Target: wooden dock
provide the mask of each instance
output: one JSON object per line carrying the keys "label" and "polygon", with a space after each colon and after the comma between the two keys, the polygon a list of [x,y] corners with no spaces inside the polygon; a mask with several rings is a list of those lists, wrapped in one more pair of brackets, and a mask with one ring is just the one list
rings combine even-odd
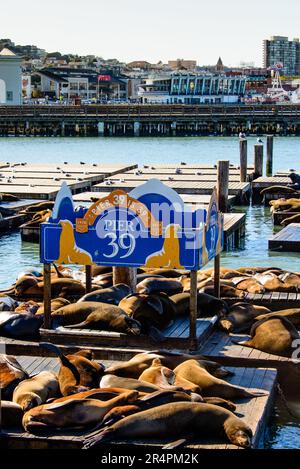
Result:
{"label": "wooden dock", "polygon": [[9,232],[17,228],[25,222],[28,218],[28,216],[24,214],[17,214],[10,216],[0,219],[0,234]]}
{"label": "wooden dock", "polygon": [[[299,308],[300,300],[300,293],[271,292],[262,294],[258,294],[246,293],[243,301],[262,306],[269,308],[272,311],[277,311],[286,309]],[[223,298],[230,306],[240,300],[236,298],[226,298]]]}
{"label": "wooden dock", "polygon": [[[216,181],[189,181],[191,182],[183,181],[170,181],[168,180],[163,182],[180,194],[192,194],[211,195],[216,185]],[[92,190],[96,192],[107,192],[108,188],[112,190],[121,189],[128,192],[146,182],[144,181],[127,181],[121,182],[107,179],[105,182],[94,185]],[[236,196],[239,202],[245,202],[245,197],[250,193],[250,183],[229,182],[229,194]]]}
{"label": "wooden dock", "polygon": [[281,224],[283,221],[296,215],[300,216],[300,212],[291,212],[277,211],[273,211],[272,214],[272,220],[274,225],[277,226],[281,225]]}
{"label": "wooden dock", "polygon": [[[186,350],[190,346],[189,330],[189,317],[182,317],[174,320],[170,326],[161,331],[164,337],[159,343],[152,340],[146,335],[137,336],[114,332],[103,331],[84,329],[74,329],[72,330],[61,327],[54,329],[40,329],[41,340],[63,345],[76,346],[86,346],[121,347],[142,348],[151,350],[155,347],[170,349]],[[196,342],[198,346],[203,343],[211,332],[218,317],[212,318],[202,318],[197,320],[196,328],[197,336]]]}
{"label": "wooden dock", "polygon": [[224,250],[228,251],[239,247],[242,239],[245,237],[245,231],[246,213],[225,213],[224,216]]}
{"label": "wooden dock", "polygon": [[[258,448],[263,446],[264,438],[264,433],[274,400],[276,381],[277,375],[276,370],[268,368],[257,369],[253,368],[232,368],[229,370],[236,374],[227,380],[236,385],[268,391],[268,395],[250,400],[238,400],[236,412],[251,427],[254,435],[253,440],[253,447]],[[25,432],[21,429],[15,429],[4,429],[0,435],[0,444],[2,448],[19,449],[78,449],[82,448],[84,439],[89,436],[90,432],[78,432],[64,431],[48,436],[38,436]],[[44,370],[58,371],[60,366],[59,362],[57,358],[45,358],[37,357],[19,356],[18,361],[27,372],[32,375]],[[209,439],[206,437],[200,437],[188,443],[185,447],[191,449],[197,450],[206,449],[238,449],[236,446],[226,442],[220,438]],[[132,448],[139,446],[157,449],[170,442],[170,440],[152,440],[112,442],[104,445],[115,449],[116,443],[120,449],[120,445]],[[109,366],[117,362],[110,360],[108,361],[100,360],[105,366]]]}
{"label": "wooden dock", "polygon": [[292,223],[284,228],[278,233],[272,237],[269,241],[269,249],[272,250],[288,252],[300,252],[300,223]]}

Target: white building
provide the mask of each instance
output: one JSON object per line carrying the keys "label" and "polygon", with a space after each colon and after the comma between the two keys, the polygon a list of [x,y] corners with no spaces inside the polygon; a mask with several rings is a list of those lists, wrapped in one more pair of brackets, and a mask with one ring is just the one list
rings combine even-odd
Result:
{"label": "white building", "polygon": [[0,105],[22,105],[22,79],[21,58],[16,55],[8,49],[4,48],[0,53]]}

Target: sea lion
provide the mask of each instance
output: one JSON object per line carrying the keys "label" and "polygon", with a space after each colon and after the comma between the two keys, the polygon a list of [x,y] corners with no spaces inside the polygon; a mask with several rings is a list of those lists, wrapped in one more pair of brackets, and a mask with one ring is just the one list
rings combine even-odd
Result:
{"label": "sea lion", "polygon": [[17,196],[11,194],[1,193],[0,194],[0,202],[14,202],[20,200]]}
{"label": "sea lion", "polygon": [[[48,400],[47,403],[53,403],[66,402],[67,400],[80,399],[86,399],[86,398],[99,400],[106,401],[111,399],[119,395],[126,393],[129,389],[121,388],[97,388],[77,393],[54,399]],[[139,393],[138,398],[143,398],[144,396],[148,396],[148,393]]]}
{"label": "sea lion", "polygon": [[185,437],[190,436],[199,437],[203,436],[218,437],[222,435],[235,445],[247,448],[251,446],[252,436],[252,431],[246,423],[228,410],[220,407],[209,404],[182,402],[164,405],[140,412],[136,414],[128,416],[114,424],[102,430],[97,434],[85,440],[84,449],[93,447],[100,443],[119,440],[154,438],[159,439]]}
{"label": "sea lion", "polygon": [[219,397],[227,399],[249,397],[257,397],[265,394],[266,393],[255,392],[251,392],[241,387],[233,385],[212,375],[198,360],[188,360],[176,367],[174,371],[176,375],[185,379],[199,386],[201,390],[201,395],[205,397]]}
{"label": "sea lion", "polygon": [[85,428],[91,425],[99,424],[107,412],[118,405],[122,405],[133,402],[137,399],[138,393],[134,391],[129,391],[105,402],[93,399],[74,399],[69,401],[58,403],[54,403],[42,405],[25,413],[23,420],[23,426],[25,430],[34,433],[48,429],[67,428]]}
{"label": "sea lion", "polygon": [[100,385],[101,388],[122,388],[130,390],[135,390],[141,392],[147,393],[151,393],[160,390],[161,388],[157,386],[150,383],[141,381],[137,379],[121,377],[110,374],[106,374],[101,378]]}
{"label": "sea lion", "polygon": [[183,288],[180,281],[174,279],[160,278],[150,277],[137,284],[136,289],[138,293],[145,294],[164,292],[168,295],[172,295],[177,293],[181,293],[183,290]]}
{"label": "sea lion", "polygon": [[171,324],[175,316],[175,308],[173,303],[165,293],[159,293],[147,295],[148,294],[140,294],[136,293],[128,296],[119,303],[119,307],[131,317],[141,323],[143,333],[147,333],[152,326],[160,330],[162,330]]}
{"label": "sea lion", "polygon": [[[11,318],[8,317],[4,324],[2,323],[0,327],[1,333],[2,334],[9,337],[18,339],[25,338],[33,338],[38,336],[40,328],[43,322],[43,317],[38,317],[31,313],[11,313]],[[5,313],[0,313],[0,318],[3,314]]]}
{"label": "sea lion", "polygon": [[1,428],[6,428],[11,430],[13,428],[21,428],[22,426],[22,420],[24,412],[23,411],[21,406],[13,402],[4,400],[2,398],[1,403]]}
{"label": "sea lion", "polygon": [[145,352],[137,354],[128,361],[119,363],[106,368],[105,373],[114,374],[118,376],[138,379],[141,374],[150,367],[154,359],[159,358],[162,365],[172,370],[174,370],[177,366],[186,361],[192,359],[199,360],[206,369],[215,376],[221,377],[228,376],[232,374],[232,373],[225,369],[219,364],[205,359],[200,355],[194,355],[165,351],[154,351],[152,352]]}
{"label": "sea lion", "polygon": [[46,402],[46,400],[52,397],[56,397],[59,393],[58,377],[55,373],[48,371],[42,371],[34,377],[24,380],[16,387],[13,393],[13,402],[19,404],[23,410],[23,411],[27,411]]}
{"label": "sea lion", "polygon": [[188,273],[172,269],[164,268],[155,269],[151,269],[145,268],[144,270],[146,274],[147,274],[150,276],[157,276],[155,275],[161,276],[167,278],[179,278],[183,275],[185,275]]}
{"label": "sea lion", "polygon": [[18,313],[27,313],[36,314],[36,313],[40,307],[40,305],[36,302],[32,300],[31,300],[24,302],[20,302],[16,308],[15,307],[15,312]]}
{"label": "sea lion", "polygon": [[294,273],[286,272],[288,273],[283,273],[278,276],[279,279],[283,282],[286,287],[291,287],[289,288],[294,289],[295,292],[298,292],[300,289],[300,276]]}
{"label": "sea lion", "polygon": [[231,279],[235,287],[239,290],[241,290],[249,293],[258,294],[262,294],[266,291],[265,290],[264,286],[260,283],[258,279],[251,277],[236,277]]}
{"label": "sea lion", "polygon": [[100,380],[104,372],[104,366],[101,364],[93,360],[93,353],[89,350],[82,350],[79,352],[65,356],[57,346],[47,343],[42,343],[41,347],[51,351],[57,355],[61,362],[61,366],[58,375],[59,388],[62,396],[66,396],[72,394],[96,388],[98,388]]}
{"label": "sea lion", "polygon": [[127,285],[123,284],[119,284],[112,287],[104,289],[94,291],[85,295],[77,301],[78,303],[87,301],[94,302],[99,302],[103,303],[112,304],[118,306],[121,300],[132,293],[132,289]]}
{"label": "sea lion", "polygon": [[15,311],[18,305],[18,302],[11,298],[7,296],[8,297],[5,296],[1,297],[0,298],[0,312],[5,311]]}
{"label": "sea lion", "polygon": [[287,193],[294,194],[298,193],[298,190],[291,188],[293,187],[275,185],[275,186],[268,187],[264,189],[259,193],[262,195],[264,195],[268,193],[283,194]]}
{"label": "sea lion", "polygon": [[42,202],[35,204],[31,205],[26,208],[25,208],[23,212],[28,213],[36,213],[42,211],[48,210],[52,210],[54,206],[54,202],[52,201],[44,201],[46,202]]}
{"label": "sea lion", "polygon": [[102,274],[94,277],[93,279],[93,283],[98,286],[98,289],[104,289],[109,288],[113,286],[113,273],[111,272],[107,272],[109,273]]}
{"label": "sea lion", "polygon": [[[65,298],[71,296],[82,296],[85,292],[85,288],[82,283],[76,280],[69,278],[53,278],[51,281],[51,293],[52,297],[63,297]],[[14,292],[17,297],[20,297],[24,295],[30,296],[36,298],[43,298],[44,290],[44,283],[36,278],[32,276],[27,276],[22,278],[17,281],[14,287]]]}
{"label": "sea lion", "polygon": [[[300,223],[300,213],[298,213],[294,215],[285,219],[281,222],[281,225],[285,227],[293,223]],[[299,209],[300,211],[300,206]]]}
{"label": "sea lion", "polygon": [[78,303],[69,304],[58,309],[52,312],[51,316],[53,320],[53,326],[57,325],[64,326],[78,323],[85,320],[91,313],[100,308],[102,304],[98,302],[76,302]]}
{"label": "sea lion", "polygon": [[300,211],[300,199],[293,198],[289,199],[284,199],[283,198],[279,199],[270,201],[271,211],[274,212],[278,211],[282,212],[286,211],[287,212],[296,211],[296,212]]}
{"label": "sea lion", "polygon": [[140,375],[139,380],[153,384],[157,386],[162,389],[174,385],[182,388],[182,390],[200,394],[201,390],[200,390],[199,386],[195,385],[189,381],[183,378],[177,377],[173,371],[168,368],[163,366],[159,358],[155,358],[152,363],[151,366]]}
{"label": "sea lion", "polygon": [[262,284],[267,291],[286,291],[288,287],[280,280],[278,276],[273,273],[274,272],[267,271],[267,272],[255,274],[253,278],[254,278],[259,281],[258,282]]}
{"label": "sea lion", "polygon": [[[69,329],[93,329],[117,332],[126,334],[139,335],[141,332],[141,324],[137,321],[129,316],[120,308],[116,306],[103,303],[96,303],[100,306],[89,314],[83,322],[64,326]],[[82,302],[81,305],[86,303]]]}
{"label": "sea lion", "polygon": [[268,313],[264,313],[260,315],[255,318],[255,321],[260,321],[272,317],[270,316],[275,317],[280,316],[285,317],[289,321],[298,329],[300,325],[300,308],[292,308],[294,309],[279,310],[281,311],[273,312],[269,311]]}
{"label": "sea lion", "polygon": [[262,320],[254,324],[250,332],[251,338],[250,340],[236,343],[239,345],[254,348],[270,354],[288,357],[291,357],[293,353],[296,349],[292,347],[295,340],[299,340],[300,337],[298,332],[294,325],[287,319],[283,316],[272,315],[272,314]]}
{"label": "sea lion", "polygon": [[[220,293],[222,298],[239,298],[241,299],[245,297],[245,292],[242,291],[232,287],[224,285],[220,285]],[[200,293],[204,293],[211,296],[214,296],[215,290],[215,289],[214,285],[210,285],[206,286],[200,290]]]}
{"label": "sea lion", "polygon": [[23,369],[16,359],[14,357],[0,354],[0,378],[1,398],[5,400],[11,400],[14,390],[19,383],[24,380],[28,378],[28,374]]}
{"label": "sea lion", "polygon": [[233,332],[238,333],[243,332],[247,332],[252,326],[256,318],[262,314],[267,314],[272,312],[268,308],[241,302],[242,303],[237,303],[230,308],[228,315],[220,319],[218,324],[221,329],[229,333]]}
{"label": "sea lion", "polygon": [[[59,309],[70,304],[70,303],[71,302],[64,298],[56,298],[51,300],[51,313],[58,310]],[[36,316],[43,315],[44,313],[44,304],[41,304],[38,309],[36,313]]]}

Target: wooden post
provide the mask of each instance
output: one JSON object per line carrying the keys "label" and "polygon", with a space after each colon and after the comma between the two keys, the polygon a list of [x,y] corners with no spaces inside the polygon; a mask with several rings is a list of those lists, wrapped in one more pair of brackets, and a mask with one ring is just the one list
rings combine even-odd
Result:
{"label": "wooden post", "polygon": [[246,182],[247,180],[247,140],[245,139],[240,139],[240,182]]}
{"label": "wooden post", "polygon": [[44,279],[44,322],[43,326],[46,330],[51,328],[51,264],[44,264],[43,281]]}
{"label": "wooden post", "polygon": [[266,176],[269,177],[273,175],[273,150],[274,138],[272,135],[268,135],[270,136],[267,136],[267,150],[266,169]]}
{"label": "wooden post", "polygon": [[125,284],[131,287],[133,292],[135,292],[136,286],[136,281],[137,269],[124,267],[113,267],[113,284],[115,285],[121,283]]}
{"label": "wooden post", "polygon": [[197,334],[196,330],[197,314],[198,313],[197,308],[197,297],[198,293],[197,282],[197,270],[193,270],[190,274],[190,278],[191,282],[190,287],[190,346],[191,350],[196,350],[198,345],[197,342]]}
{"label": "wooden post", "polygon": [[256,144],[254,147],[254,175],[255,179],[261,177],[263,174],[263,156],[264,148],[262,144]]}
{"label": "wooden post", "polygon": [[[219,210],[223,213],[227,213],[228,201],[228,196],[229,174],[229,161],[218,161],[218,171],[217,188],[218,206]],[[216,298],[220,298],[220,271],[221,257],[219,253],[214,260],[214,290]],[[247,145],[246,147],[246,155],[247,153]],[[246,169],[247,167],[247,160],[246,162]],[[246,143],[248,141],[244,140]]]}
{"label": "wooden post", "polygon": [[219,209],[222,213],[226,213],[228,210],[228,196],[229,174],[229,161],[218,161],[217,168],[217,187],[218,199]]}
{"label": "wooden post", "polygon": [[86,293],[90,293],[92,288],[92,272],[91,265],[87,265],[85,266],[86,280]]}

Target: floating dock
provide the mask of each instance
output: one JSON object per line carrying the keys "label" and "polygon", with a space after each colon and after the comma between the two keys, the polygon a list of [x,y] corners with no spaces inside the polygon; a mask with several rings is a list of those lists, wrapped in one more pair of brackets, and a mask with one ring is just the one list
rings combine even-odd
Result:
{"label": "floating dock", "polygon": [[274,225],[277,226],[281,225],[283,221],[298,215],[300,218],[300,212],[289,212],[279,211],[276,211],[272,212],[272,220]]}
{"label": "floating dock", "polygon": [[292,223],[283,229],[269,240],[269,249],[272,250],[288,252],[300,252],[300,223]]}
{"label": "floating dock", "polygon": [[[236,385],[268,391],[268,395],[249,400],[238,400],[236,412],[250,426],[253,432],[253,448],[263,447],[264,437],[264,433],[274,400],[277,375],[276,370],[268,368],[257,369],[240,367],[242,368],[228,368],[236,374],[227,380]],[[84,439],[88,437],[90,432],[80,432],[62,431],[56,434],[49,436],[38,436],[25,432],[20,429],[3,429],[0,436],[0,444],[2,448],[21,449],[80,449],[83,445]],[[60,365],[58,358],[45,358],[37,357],[19,356],[17,359],[21,365],[31,376],[41,371],[48,370],[58,372]],[[206,449],[239,449],[235,445],[225,442],[224,439],[199,437],[188,443],[185,447],[191,449],[197,450]],[[132,448],[139,446],[158,449],[166,444],[170,443],[170,440],[151,440],[139,441],[121,441],[104,444],[114,449],[116,444],[120,450],[120,445]],[[116,361],[108,361],[100,360],[106,367],[116,363]]]}
{"label": "floating dock", "polygon": [[[154,341],[147,335],[142,335],[138,336],[125,334],[121,333],[86,329],[69,329],[60,327],[56,329],[40,329],[40,335],[42,341],[71,346],[85,346],[90,347],[94,346],[113,347],[121,347],[142,348],[150,350],[154,347],[158,348],[158,343]],[[189,316],[176,318],[171,325],[160,332],[164,337],[159,343],[159,348],[186,350],[190,344],[189,332],[190,334],[190,327]],[[217,317],[205,318],[197,319],[197,323],[196,327],[197,333],[197,345],[200,346],[212,331]]]}
{"label": "floating dock", "polygon": [[17,228],[25,222],[28,218],[28,215],[16,214],[11,216],[0,218],[0,234],[8,232]]}
{"label": "floating dock", "polygon": [[277,311],[286,309],[299,308],[300,300],[300,293],[271,292],[262,294],[258,294],[246,293],[244,298],[241,300],[238,298],[229,298],[227,297],[221,298],[225,301],[230,305],[231,305],[240,301],[243,301],[262,306],[266,307],[272,311]]}

